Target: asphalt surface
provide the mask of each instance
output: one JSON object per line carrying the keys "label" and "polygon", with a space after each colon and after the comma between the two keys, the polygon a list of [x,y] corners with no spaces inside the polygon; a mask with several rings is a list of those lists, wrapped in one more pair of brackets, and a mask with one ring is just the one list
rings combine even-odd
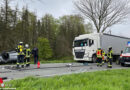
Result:
{"label": "asphalt surface", "polygon": [[[106,62],[102,67],[98,67],[97,68],[96,63],[83,63],[85,64],[81,63],[55,63],[53,64],[41,64],[39,69],[38,70],[37,65],[32,65],[29,67],[28,68],[16,69],[14,65],[1,65],[0,68],[0,77],[7,77],[7,79],[5,80],[9,81],[7,80],[21,79],[29,76],[44,77],[50,77],[58,75],[61,75],[72,74],[76,73],[89,72],[104,70],[108,70]],[[126,69],[130,67],[122,67],[119,65],[117,65],[113,63],[113,68],[111,69]]]}

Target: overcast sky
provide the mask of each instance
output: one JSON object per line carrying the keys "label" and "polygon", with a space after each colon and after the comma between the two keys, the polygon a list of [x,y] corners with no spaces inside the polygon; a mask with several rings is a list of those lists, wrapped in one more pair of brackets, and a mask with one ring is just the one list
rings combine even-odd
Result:
{"label": "overcast sky", "polygon": [[[72,14],[76,14],[77,12],[77,10],[75,9],[73,4],[74,0],[41,0],[41,2],[38,2],[38,0],[31,0],[34,1],[32,2],[31,2],[28,0],[29,1],[25,0],[16,0],[15,2],[11,2],[11,4],[10,4],[13,9],[16,5],[17,4],[20,10],[22,9],[23,5],[26,6],[24,5],[28,5],[28,8],[32,11],[36,12],[36,13],[38,17],[39,18],[40,18],[46,14],[47,13],[52,14],[55,18],[59,18],[60,16]],[[130,19],[127,19],[126,22],[125,22],[121,24],[116,25],[108,29],[112,31],[112,34],[124,36],[130,37]]]}

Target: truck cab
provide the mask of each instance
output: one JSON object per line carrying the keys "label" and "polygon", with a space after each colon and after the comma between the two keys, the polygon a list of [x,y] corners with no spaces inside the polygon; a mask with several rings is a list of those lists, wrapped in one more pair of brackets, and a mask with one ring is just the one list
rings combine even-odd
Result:
{"label": "truck cab", "polygon": [[127,46],[126,48],[120,56],[120,60],[119,61],[121,65],[121,66],[130,65],[130,46]]}
{"label": "truck cab", "polygon": [[99,42],[98,44],[99,40],[98,42],[99,39],[98,38],[99,34],[83,34],[85,35],[81,35],[77,37],[76,36],[73,42],[73,49],[72,53],[73,51],[74,60],[77,61],[89,61],[92,62],[90,61],[96,62],[96,51],[99,45],[98,46]]}

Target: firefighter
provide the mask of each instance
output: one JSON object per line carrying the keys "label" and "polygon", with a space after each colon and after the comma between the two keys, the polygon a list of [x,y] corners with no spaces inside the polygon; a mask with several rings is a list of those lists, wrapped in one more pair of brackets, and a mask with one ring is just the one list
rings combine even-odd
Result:
{"label": "firefighter", "polygon": [[31,51],[28,44],[27,45],[26,43],[24,52],[25,54],[25,59],[26,67],[29,67],[30,65],[30,59]]}
{"label": "firefighter", "polygon": [[96,53],[97,59],[97,66],[102,66],[102,49],[100,48],[99,47]]}
{"label": "firefighter", "polygon": [[21,67],[24,68],[24,49],[23,42],[19,42],[17,49],[18,54],[17,67],[18,69],[19,67],[20,63],[21,65]]}
{"label": "firefighter", "polygon": [[105,62],[105,52],[106,51],[102,50],[102,64],[106,63]]}
{"label": "firefighter", "polygon": [[112,47],[109,47],[108,54],[107,53],[108,62],[108,66],[106,67],[111,68],[112,68],[112,65],[113,53]]}

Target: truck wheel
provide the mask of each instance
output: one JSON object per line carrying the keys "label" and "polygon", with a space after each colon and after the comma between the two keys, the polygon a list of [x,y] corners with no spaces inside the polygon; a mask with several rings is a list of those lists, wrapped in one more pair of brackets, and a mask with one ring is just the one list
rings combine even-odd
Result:
{"label": "truck wheel", "polygon": [[125,64],[123,63],[121,63],[121,66],[125,66]]}
{"label": "truck wheel", "polygon": [[97,62],[96,55],[93,55],[92,58],[92,62],[95,63]]}

